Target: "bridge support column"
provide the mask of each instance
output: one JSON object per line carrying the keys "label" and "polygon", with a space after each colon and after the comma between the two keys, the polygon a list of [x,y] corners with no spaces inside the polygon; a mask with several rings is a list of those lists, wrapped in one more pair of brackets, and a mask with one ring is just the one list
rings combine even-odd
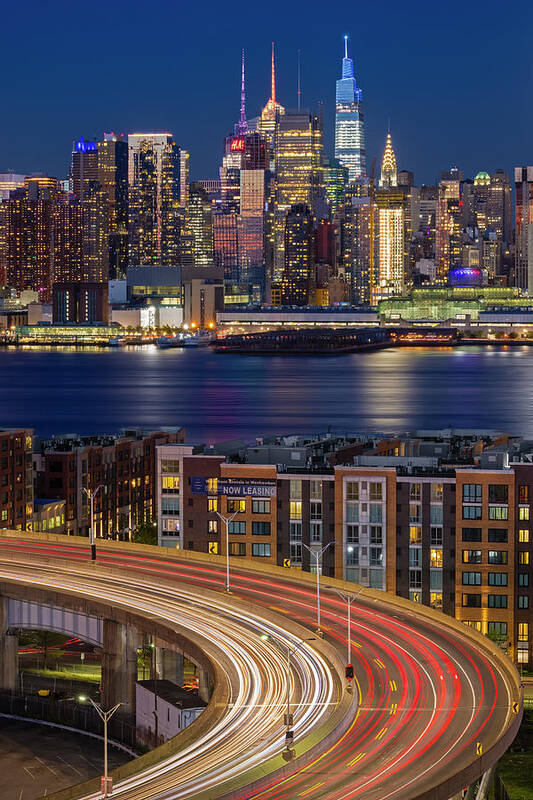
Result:
{"label": "bridge support column", "polygon": [[4,597],[0,597],[0,688],[7,690],[13,690],[17,687],[18,667],[18,636],[9,633],[7,625],[7,599]]}
{"label": "bridge support column", "polygon": [[184,659],[183,654],[176,651],[164,648],[158,648],[157,657],[157,671],[160,678],[171,681],[179,686],[183,685],[184,675]]}
{"label": "bridge support column", "polygon": [[135,706],[137,671],[137,634],[135,630],[114,621],[105,619],[103,623],[103,641],[101,690],[102,707],[107,710],[118,702],[123,704],[121,711],[126,714],[135,715]]}
{"label": "bridge support column", "polygon": [[211,693],[210,678],[208,671],[198,666],[197,672],[198,678],[198,691],[200,698],[206,702],[209,702],[210,697]]}

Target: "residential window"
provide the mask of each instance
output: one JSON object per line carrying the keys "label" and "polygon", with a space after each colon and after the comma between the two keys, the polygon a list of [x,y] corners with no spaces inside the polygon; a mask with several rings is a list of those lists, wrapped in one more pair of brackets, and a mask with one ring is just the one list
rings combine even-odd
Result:
{"label": "residential window", "polygon": [[369,499],[372,501],[382,501],[383,497],[383,488],[382,483],[378,482],[369,482]]}
{"label": "residential window", "polygon": [[410,483],[410,501],[421,501],[421,483]]}
{"label": "residential window", "polygon": [[356,547],[348,546],[346,554],[346,564],[350,566],[355,566],[359,565],[359,549]]}
{"label": "residential window", "polygon": [[290,500],[290,519],[302,519],[302,504],[301,500]]}
{"label": "residential window", "polygon": [[462,585],[472,585],[481,586],[481,572],[462,572]]}
{"label": "residential window", "polygon": [[180,473],[180,464],[179,460],[165,459],[161,461],[161,473]]}
{"label": "residential window", "polygon": [[255,541],[252,545],[252,556],[257,557],[270,557],[271,553],[271,547],[270,543],[255,543]]}
{"label": "residential window", "polygon": [[462,542],[482,542],[482,528],[462,528]]}
{"label": "residential window", "polygon": [[414,503],[411,503],[409,507],[409,519],[410,523],[420,523],[422,518],[422,506]]}
{"label": "residential window", "polygon": [[488,621],[488,635],[497,638],[507,638],[507,622]]}
{"label": "residential window", "polygon": [[347,543],[358,544],[359,542],[359,525],[353,524],[347,524]]}
{"label": "residential window", "polygon": [[422,530],[421,526],[415,526],[411,525],[409,531],[410,529],[410,544],[422,544]]}
{"label": "residential window", "polygon": [[431,527],[430,532],[430,544],[433,546],[443,546],[443,529],[440,527]]}
{"label": "residential window", "polygon": [[519,573],[518,578],[518,585],[521,587],[528,587],[529,585],[529,575],[526,573]]}
{"label": "residential window", "polygon": [[482,550],[462,550],[462,559],[463,563],[467,563],[482,564]]}
{"label": "residential window", "polygon": [[507,551],[488,551],[488,564],[508,564],[508,555]]}
{"label": "residential window", "polygon": [[218,509],[218,498],[208,498],[208,512],[216,512]]}
{"label": "residential window", "polygon": [[370,544],[381,545],[383,541],[382,527],[373,525],[370,528]]}
{"label": "residential window", "polygon": [[346,485],[346,500],[359,500],[359,482],[348,482]]}
{"label": "residential window", "polygon": [[382,505],[375,503],[370,503],[369,508],[369,521],[372,523],[382,523]]}
{"label": "residential window", "polygon": [[441,503],[443,500],[443,483],[431,483],[431,502]]}
{"label": "residential window", "polygon": [[530,563],[529,556],[529,552],[519,552],[518,556],[518,560],[519,564],[523,565],[527,565]]}
{"label": "residential window", "polygon": [[169,496],[171,497],[163,497],[161,505],[161,511],[163,515],[179,515],[180,511],[180,502],[178,497]]}
{"label": "residential window", "polygon": [[302,560],[302,548],[301,544],[297,543],[290,543],[290,557],[291,563],[300,563]]}
{"label": "residential window", "polygon": [[244,513],[246,509],[246,500],[242,499],[228,498],[226,502],[227,513],[233,513],[237,512],[240,513]]}
{"label": "residential window", "polygon": [[346,522],[359,522],[359,508],[358,503],[350,502],[346,504]]}
{"label": "residential window", "polygon": [[312,480],[310,483],[310,500],[322,500],[322,481]]}
{"label": "residential window", "polygon": [[211,533],[217,533],[218,531],[218,520],[208,520],[208,532]]}
{"label": "residential window", "polygon": [[370,566],[382,566],[383,559],[382,548],[378,547],[370,547]]}
{"label": "residential window", "polygon": [[472,607],[481,608],[481,594],[462,594],[462,607]]}
{"label": "residential window", "polygon": [[489,503],[497,503],[508,504],[508,486],[504,484],[489,484]]}
{"label": "residential window", "polygon": [[228,526],[228,533],[236,535],[246,535],[246,522],[242,521],[232,520]]}
{"label": "residential window", "polygon": [[311,502],[310,507],[310,520],[320,520],[322,517],[322,502]]}
{"label": "residential window", "polygon": [[508,533],[507,529],[496,529],[488,528],[488,542],[507,543],[508,541]]}
{"label": "residential window", "polygon": [[463,622],[466,626],[470,627],[479,632],[483,631],[482,630],[482,625],[481,621],[475,620],[464,620]]}
{"label": "residential window", "polygon": [[521,609],[528,609],[529,607],[529,596],[527,595],[518,595],[518,608]]}
{"label": "residential window", "polygon": [[526,622],[519,622],[518,625],[518,641],[528,641],[528,632],[529,624]]}
{"label": "residential window", "polygon": [[246,556],[246,542],[229,542],[229,552],[230,556],[238,556],[242,557]]}
{"label": "residential window", "polygon": [[443,573],[441,569],[430,569],[430,590],[437,590],[442,591],[443,577]]}
{"label": "residential window", "polygon": [[489,519],[494,520],[508,520],[508,506],[489,506]]}
{"label": "residential window", "polygon": [[411,569],[409,573],[409,589],[417,589],[421,588],[422,584],[422,571],[418,569]]}
{"label": "residential window", "polygon": [[420,548],[416,548],[412,547],[413,548],[409,548],[409,567],[421,567],[422,557],[422,553]]}
{"label": "residential window", "polygon": [[519,503],[529,503],[529,486],[527,485],[520,485],[519,488]]}
{"label": "residential window", "polygon": [[463,487],[463,495],[462,493],[464,503],[480,503],[482,499],[482,486],[479,484],[464,484]]}
{"label": "residential window", "polygon": [[482,518],[482,506],[467,506],[463,505],[463,519],[475,519],[477,520]]}
{"label": "residential window", "polygon": [[318,521],[311,521],[310,526],[310,541],[313,543],[320,543],[322,540],[322,522]]}
{"label": "residential window", "polygon": [[442,568],[443,564],[443,553],[442,549],[432,548],[430,550],[430,567]]}
{"label": "residential window", "polygon": [[252,521],[252,535],[264,535],[269,536],[271,532],[271,526],[269,521]]}
{"label": "residential window", "polygon": [[258,514],[270,514],[271,509],[271,505],[270,500],[260,500],[252,499],[252,512]]}
{"label": "residential window", "polygon": [[302,522],[296,522],[290,521],[290,539],[292,540],[301,541],[302,537]]}
{"label": "residential window", "polygon": [[[162,475],[162,492],[172,492],[177,493],[180,489],[180,477],[174,476]],[[132,484],[135,485],[133,481],[132,480]]]}
{"label": "residential window", "polygon": [[529,506],[523,506],[519,507],[519,519],[525,521],[529,520]]}
{"label": "residential window", "polygon": [[436,525],[443,525],[443,505],[430,505],[430,523]]}
{"label": "residential window", "polygon": [[529,530],[527,529],[519,529],[518,541],[522,543],[528,543],[530,539],[529,538]]}
{"label": "residential window", "polygon": [[218,479],[216,478],[208,478],[207,481],[207,490],[208,494],[212,494],[214,495],[218,493]]}
{"label": "residential window", "polygon": [[430,592],[430,606],[435,609],[442,609],[442,592]]}
{"label": "residential window", "polygon": [[297,499],[301,500],[302,496],[302,480],[290,480],[290,499]]}
{"label": "residential window", "polygon": [[507,573],[497,572],[488,572],[488,584],[491,586],[508,586],[508,577]]}
{"label": "residential window", "polygon": [[488,594],[488,608],[507,608],[508,602],[508,595],[504,595]]}

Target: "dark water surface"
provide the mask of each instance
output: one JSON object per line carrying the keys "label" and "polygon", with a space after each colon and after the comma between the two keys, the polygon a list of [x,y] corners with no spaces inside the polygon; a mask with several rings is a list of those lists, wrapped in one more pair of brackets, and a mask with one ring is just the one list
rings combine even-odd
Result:
{"label": "dark water surface", "polygon": [[337,356],[251,356],[216,354],[205,348],[161,351],[152,346],[119,350],[0,349],[0,427],[32,426],[37,434],[114,432],[125,426],[152,428],[167,425],[186,426],[187,440],[207,442],[236,437],[251,439],[260,434],[325,431],[329,426],[336,431],[358,430],[393,431],[425,427],[462,427],[495,428],[533,436],[533,347],[469,347],[450,349],[403,349]]}

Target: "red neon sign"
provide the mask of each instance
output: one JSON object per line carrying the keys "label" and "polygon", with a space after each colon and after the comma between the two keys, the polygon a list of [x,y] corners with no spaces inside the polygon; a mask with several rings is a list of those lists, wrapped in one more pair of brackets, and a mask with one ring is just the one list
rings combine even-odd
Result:
{"label": "red neon sign", "polygon": [[243,151],[245,146],[245,142],[244,138],[239,138],[233,140],[230,145],[230,150],[233,151]]}

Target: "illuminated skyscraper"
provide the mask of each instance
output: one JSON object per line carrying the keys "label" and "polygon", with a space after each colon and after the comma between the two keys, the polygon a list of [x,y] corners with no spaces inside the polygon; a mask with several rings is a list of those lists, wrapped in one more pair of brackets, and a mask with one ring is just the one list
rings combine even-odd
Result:
{"label": "illuminated skyscraper", "polygon": [[350,182],[365,175],[366,171],[366,156],[364,126],[364,120],[362,108],[362,90],[357,87],[354,75],[353,60],[348,57],[347,38],[345,35],[345,50],[342,62],[342,77],[336,83],[335,151],[335,158],[339,160],[342,165],[348,168]]}
{"label": "illuminated skyscraper", "polygon": [[348,169],[342,165],[338,159],[330,159],[324,158],[324,179],[325,195],[331,214],[334,215],[338,207],[344,203],[345,192],[348,181]]}
{"label": "illuminated skyscraper", "polygon": [[294,204],[289,210],[285,218],[285,238],[284,255],[285,259],[282,282],[282,305],[291,305],[304,306],[310,304],[313,300],[315,284],[315,252],[314,219],[311,209],[305,204]]}
{"label": "illuminated skyscraper", "polygon": [[273,152],[276,127],[276,122],[280,116],[285,115],[285,109],[276,99],[275,59],[274,56],[274,43],[272,43],[271,74],[271,93],[270,97],[262,111],[257,123],[257,129],[264,137],[271,152]]}
{"label": "illuminated skyscraper", "polygon": [[97,163],[97,176],[98,182],[108,201],[108,223],[109,275],[113,278],[124,276],[126,271],[128,256],[128,144],[123,138],[112,133],[105,133],[102,141],[98,142]]}
{"label": "illuminated skyscraper", "polygon": [[515,277],[514,282],[516,286],[530,293],[533,292],[533,166],[515,167],[516,210],[515,229]]}
{"label": "illuminated skyscraper", "polygon": [[187,231],[193,235],[193,258],[195,267],[212,266],[214,249],[213,238],[213,218],[211,204],[207,193],[199,183],[194,182],[190,184],[186,223]]}
{"label": "illuminated skyscraper", "polygon": [[377,259],[376,245],[378,218],[373,186],[364,180],[354,182],[347,187],[344,207],[341,211],[341,256],[344,274],[350,287],[352,301],[356,303],[371,304],[377,279],[376,271]]}
{"label": "illuminated skyscraper", "polygon": [[372,288],[373,295],[372,302],[376,302],[382,298],[403,293],[406,275],[406,243],[405,239],[406,197],[403,187],[398,187],[397,166],[390,133],[388,133],[382,163],[379,187],[376,191],[376,198],[378,221],[378,237],[377,278]]}
{"label": "illuminated skyscraper", "polygon": [[447,283],[449,271],[460,263],[461,249],[463,241],[462,233],[463,229],[463,209],[461,195],[461,188],[462,174],[457,170],[450,170],[440,181],[438,187],[436,218],[436,268],[437,282],[444,284]]}
{"label": "illuminated skyscraper", "polygon": [[74,194],[79,200],[83,200],[85,191],[90,183],[98,180],[98,147],[96,142],[92,141],[87,141],[81,136],[80,140],[73,143],[72,160],[71,168],[72,188]]}

